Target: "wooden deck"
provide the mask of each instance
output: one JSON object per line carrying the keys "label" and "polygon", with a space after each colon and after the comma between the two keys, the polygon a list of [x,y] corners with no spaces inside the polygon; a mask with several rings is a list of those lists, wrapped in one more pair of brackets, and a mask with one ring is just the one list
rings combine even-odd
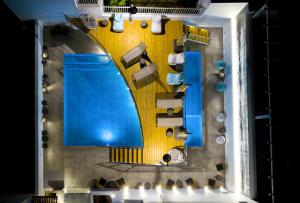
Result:
{"label": "wooden deck", "polygon": [[[181,21],[168,21],[165,25],[165,34],[161,35],[153,35],[150,31],[151,22],[148,21],[148,26],[145,30],[140,27],[140,21],[133,21],[132,23],[125,21],[124,30],[122,33],[114,33],[110,31],[111,24],[104,28],[100,27],[96,30],[89,31],[89,35],[101,43],[112,56],[126,79],[130,87],[137,105],[138,111],[140,116],[143,133],[144,142],[143,157],[143,162],[146,164],[154,164],[159,162],[164,154],[174,147],[183,145],[183,141],[175,141],[173,137],[168,138],[166,135],[166,128],[156,128],[156,113],[162,113],[167,111],[155,109],[155,98],[158,93],[172,93],[172,87],[166,84],[166,76],[168,72],[174,72],[169,66],[167,62],[168,54],[173,51],[173,40],[180,37],[183,29],[183,25]],[[137,88],[132,81],[132,74],[140,69],[139,63],[129,68],[125,69],[120,60],[121,56],[129,50],[141,42],[144,42],[147,47],[147,53],[152,62],[156,63],[158,69],[159,79],[148,84],[144,82]]]}

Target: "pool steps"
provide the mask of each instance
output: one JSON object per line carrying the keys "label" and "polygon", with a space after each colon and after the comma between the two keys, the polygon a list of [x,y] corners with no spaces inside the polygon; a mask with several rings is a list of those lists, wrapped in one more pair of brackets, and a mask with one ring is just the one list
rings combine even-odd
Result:
{"label": "pool steps", "polygon": [[135,163],[142,164],[143,162],[143,149],[141,148],[110,148],[110,162],[123,163]]}

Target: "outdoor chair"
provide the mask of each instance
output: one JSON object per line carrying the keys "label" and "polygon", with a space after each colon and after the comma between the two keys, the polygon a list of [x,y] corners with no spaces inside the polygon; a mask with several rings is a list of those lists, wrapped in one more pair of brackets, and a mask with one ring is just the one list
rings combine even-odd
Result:
{"label": "outdoor chair", "polygon": [[183,124],[183,118],[181,117],[171,116],[173,117],[166,116],[168,117],[157,117],[157,127],[171,127],[182,126]]}
{"label": "outdoor chair", "polygon": [[170,85],[178,85],[182,83],[184,79],[183,74],[184,73],[168,73],[167,76],[167,84]]}
{"label": "outdoor chair", "polygon": [[121,61],[123,65],[127,68],[136,63],[140,61],[142,55],[146,50],[147,47],[146,46],[142,41],[141,43],[130,50],[121,57]]}
{"label": "outdoor chair", "polygon": [[183,188],[183,182],[181,180],[177,180],[176,182],[176,186],[179,188]]}
{"label": "outdoor chair", "polygon": [[216,91],[219,92],[224,92],[226,88],[226,86],[224,82],[218,82],[215,86]]}
{"label": "outdoor chair", "polygon": [[83,15],[79,15],[81,16],[79,17],[84,26],[88,29],[97,29],[98,25],[96,18],[94,16],[86,14],[81,14]]}
{"label": "outdoor chair", "polygon": [[161,34],[162,32],[162,16],[160,15],[153,15],[152,17],[151,28],[151,32],[154,34]]}
{"label": "outdoor chair", "polygon": [[216,175],[215,178],[216,180],[220,182],[224,182],[225,180],[225,178],[224,177],[220,175]]}
{"label": "outdoor chair", "polygon": [[217,171],[221,171],[224,170],[224,165],[221,163],[217,164],[216,163],[216,167]]}
{"label": "outdoor chair", "polygon": [[171,189],[175,184],[175,181],[174,181],[170,179],[168,179],[166,186],[167,189]]}
{"label": "outdoor chair", "polygon": [[96,188],[100,189],[104,189],[105,188],[108,181],[105,179],[101,177],[100,178],[98,182],[97,180],[96,187]]}
{"label": "outdoor chair", "polygon": [[188,186],[190,186],[194,187],[195,185],[195,181],[191,178],[189,178],[185,181]]}
{"label": "outdoor chair", "polygon": [[182,107],[182,99],[157,99],[156,102],[156,107],[158,108],[162,108],[164,109]]}
{"label": "outdoor chair", "polygon": [[210,187],[214,187],[216,182],[216,180],[212,179],[208,179],[208,186]]}
{"label": "outdoor chair", "polygon": [[223,70],[224,69],[226,65],[224,61],[223,60],[219,60],[215,62],[215,67],[219,70]]}
{"label": "outdoor chair", "polygon": [[123,32],[124,28],[124,19],[122,14],[120,13],[115,13],[113,16],[112,31],[117,32]]}
{"label": "outdoor chair", "polygon": [[125,186],[126,184],[125,180],[123,179],[125,178],[121,178],[117,180],[116,181],[117,185],[118,183],[119,188],[121,188]]}
{"label": "outdoor chair", "polygon": [[137,82],[146,78],[149,76],[150,76],[156,73],[157,67],[155,63],[151,63],[151,64],[143,68],[142,68],[137,72],[132,75],[132,78],[134,82]]}
{"label": "outdoor chair", "polygon": [[183,64],[184,62],[184,54],[182,53],[176,54],[170,53],[168,56],[168,64],[172,66],[174,66],[178,64]]}

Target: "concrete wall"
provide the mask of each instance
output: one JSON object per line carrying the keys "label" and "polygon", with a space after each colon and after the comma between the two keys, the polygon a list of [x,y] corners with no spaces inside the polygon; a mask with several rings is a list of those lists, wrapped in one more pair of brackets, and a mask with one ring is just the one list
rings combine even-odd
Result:
{"label": "concrete wall", "polygon": [[222,190],[194,189],[188,190],[190,189],[175,189],[169,190],[163,189],[159,191],[155,189],[148,190],[138,189],[130,189],[126,190],[116,191],[111,191],[91,192],[90,197],[91,203],[92,203],[92,199],[94,195],[111,195],[113,198],[113,202],[120,202],[125,199],[138,200],[143,200],[144,203],[149,202],[153,203],[160,202],[181,202],[179,203],[186,202],[184,203],[193,202],[199,202],[203,203],[207,202],[212,203],[234,203],[243,202],[254,203],[256,202],[242,195],[227,192]]}
{"label": "concrete wall", "polygon": [[42,59],[43,37],[43,26],[40,21],[36,21],[35,26],[35,102],[35,128],[36,126],[35,135],[36,139],[35,162],[36,163],[35,168],[35,174],[36,172],[35,181],[35,191],[36,195],[43,195],[43,167],[44,169],[43,160],[42,136],[42,134],[41,133],[43,129],[42,116],[42,108],[41,101],[43,100],[42,85],[42,80],[43,70]]}

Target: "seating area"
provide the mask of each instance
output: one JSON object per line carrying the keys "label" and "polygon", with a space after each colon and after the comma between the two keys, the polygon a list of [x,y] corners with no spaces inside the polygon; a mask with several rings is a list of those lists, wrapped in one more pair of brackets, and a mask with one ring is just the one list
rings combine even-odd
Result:
{"label": "seating area", "polygon": [[225,71],[226,63],[222,60],[218,60],[214,63],[216,70],[217,68],[218,73],[216,73],[218,80],[216,84],[215,83],[215,88],[217,92],[221,92],[221,93],[225,91],[226,87],[226,85],[224,81],[225,79]]}

